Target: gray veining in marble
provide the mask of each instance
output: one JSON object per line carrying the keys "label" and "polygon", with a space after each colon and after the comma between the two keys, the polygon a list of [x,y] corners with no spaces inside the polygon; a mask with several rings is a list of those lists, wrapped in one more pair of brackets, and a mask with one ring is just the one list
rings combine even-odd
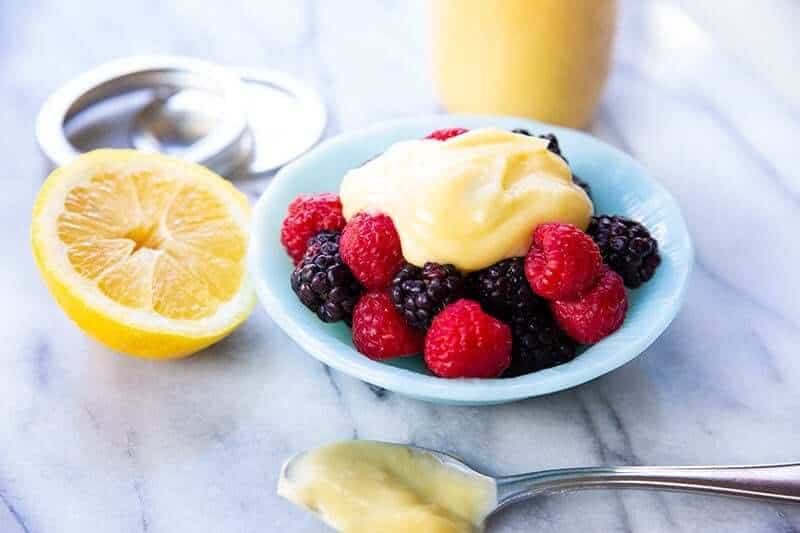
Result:
{"label": "gray veining in marble", "polygon": [[[48,91],[79,72],[109,59],[136,53],[180,53],[227,63],[279,68],[305,79],[322,93],[332,115],[326,136],[389,118],[438,111],[427,68],[424,0],[393,1],[137,2],[0,0],[0,184],[0,227],[2,231],[0,293],[0,529],[1,533],[323,531],[321,524],[274,495],[279,464],[287,455],[329,440],[356,437],[403,441],[450,450],[493,472],[509,473],[549,467],[611,463],[676,464],[800,461],[800,356],[800,301],[798,291],[800,171],[796,161],[800,124],[793,57],[797,57],[796,35],[780,33],[800,18],[800,6],[787,0],[739,1],[629,0],[625,3],[613,74],[592,132],[641,160],[679,199],[696,243],[697,259],[686,305],[669,330],[643,355],[623,368],[577,389],[515,404],[486,408],[437,406],[404,399],[327,369],[292,343],[260,309],[229,339],[191,359],[164,364],[117,356],[86,338],[64,317],[47,294],[35,270],[28,245],[29,210],[45,169],[33,140],[33,117]],[[492,532],[715,532],[800,531],[800,508],[677,494],[589,492],[545,498],[512,508],[492,521]],[[244,186],[254,198],[265,184],[255,181]]]}

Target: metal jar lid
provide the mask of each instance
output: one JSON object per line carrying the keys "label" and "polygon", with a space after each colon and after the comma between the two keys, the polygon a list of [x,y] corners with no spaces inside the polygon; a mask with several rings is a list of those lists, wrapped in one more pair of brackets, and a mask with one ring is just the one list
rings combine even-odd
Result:
{"label": "metal jar lid", "polygon": [[[62,165],[78,155],[79,151],[68,139],[65,128],[70,119],[104,100],[137,91],[148,90],[152,93],[150,102],[138,111],[129,126],[129,143],[133,148],[171,153],[206,166],[227,177],[261,175],[281,166],[304,152],[319,140],[325,125],[325,109],[317,95],[302,83],[282,73],[269,70],[249,69],[232,70],[215,64],[184,57],[160,57],[135,57],[112,62],[86,72],[54,92],[41,108],[36,125],[37,139],[44,154],[54,165]],[[178,138],[183,144],[175,154],[170,143]]]}

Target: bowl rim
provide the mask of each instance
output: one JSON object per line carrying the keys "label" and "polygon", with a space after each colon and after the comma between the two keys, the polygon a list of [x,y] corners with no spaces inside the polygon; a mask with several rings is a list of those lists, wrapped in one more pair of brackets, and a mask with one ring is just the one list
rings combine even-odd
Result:
{"label": "bowl rim", "polygon": [[[255,204],[251,226],[247,262],[248,269],[263,307],[280,328],[305,351],[326,365],[366,382],[407,396],[456,403],[503,403],[556,392],[585,383],[618,368],[644,352],[667,328],[674,319],[684,302],[694,257],[692,241],[679,205],[672,194],[650,175],[642,164],[624,152],[584,132],[518,117],[471,114],[431,114],[384,121],[356,130],[342,133],[326,140],[279,171],[272,179]],[[651,321],[649,331],[632,339],[629,349],[616,351],[589,364],[571,368],[566,372],[558,372],[563,365],[513,378],[481,379],[474,378],[448,379],[427,375],[372,360],[359,354],[359,358],[345,359],[312,329],[296,323],[285,308],[280,297],[259,273],[263,270],[259,262],[268,243],[260,234],[272,214],[269,208],[286,187],[291,187],[289,176],[330,156],[342,147],[400,128],[419,126],[456,127],[460,121],[485,121],[493,123],[547,129],[580,137],[582,141],[611,152],[634,168],[639,176],[669,204],[676,226],[671,226],[682,253],[675,269],[679,290],[663,299],[660,306],[663,311]],[[358,353],[351,344],[352,353]]]}

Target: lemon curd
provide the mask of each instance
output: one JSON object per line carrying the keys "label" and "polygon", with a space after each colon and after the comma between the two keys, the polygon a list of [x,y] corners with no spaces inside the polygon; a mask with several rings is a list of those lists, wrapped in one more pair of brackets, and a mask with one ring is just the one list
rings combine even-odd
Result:
{"label": "lemon curd", "polygon": [[505,258],[525,255],[530,244],[534,227],[543,222],[571,223],[585,230],[594,208],[585,192],[573,182],[569,167],[561,158],[547,150],[547,141],[494,128],[484,128],[471,131],[443,142],[434,140],[413,140],[396,143],[380,156],[345,175],[340,191],[344,214],[348,219],[360,211],[383,212],[392,218],[400,237],[404,258],[418,267],[429,261],[445,264],[449,263],[466,272],[485,268]]}
{"label": "lemon curd", "polygon": [[574,127],[583,127],[589,122],[600,97],[608,73],[616,16],[616,0],[503,0],[498,2],[482,0],[432,0],[433,56],[434,72],[443,104],[450,112],[471,112],[527,116],[548,122]]}
{"label": "lemon curd", "polygon": [[391,444],[365,441],[345,441],[313,450],[293,459],[284,468],[277,492],[291,501],[316,513],[330,526],[346,533],[402,533],[415,532],[438,533],[471,533],[483,530],[483,521],[496,504],[496,487],[492,480],[446,465],[429,453]]}

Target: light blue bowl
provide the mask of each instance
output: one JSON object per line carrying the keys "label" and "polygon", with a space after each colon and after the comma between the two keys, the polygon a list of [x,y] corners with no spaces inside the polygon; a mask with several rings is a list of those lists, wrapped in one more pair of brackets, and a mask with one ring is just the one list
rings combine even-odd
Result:
{"label": "light blue bowl", "polygon": [[[251,233],[249,267],[263,306],[281,328],[309,353],[327,365],[364,381],[417,399],[450,404],[498,404],[554,392],[581,384],[617,368],[640,354],[665,330],[677,313],[682,303],[692,260],[692,245],[680,210],[673,197],[647,173],[643,167],[627,155],[583,133],[519,118],[464,115],[436,115],[388,122],[331,139],[279,172],[257,203]],[[587,349],[571,362],[549,369],[510,379],[442,379],[429,374],[420,356],[378,363],[358,353],[352,345],[349,329],[343,324],[324,324],[302,305],[291,290],[289,281],[292,265],[279,242],[280,226],[289,203],[299,193],[338,192],[341,177],[349,170],[379,154],[396,141],[422,137],[436,129],[448,127],[476,127],[528,128],[535,133],[555,132],[575,174],[590,182],[597,212],[624,215],[643,222],[658,239],[663,260],[654,278],[641,289],[629,292],[630,304],[626,321],[619,331]]]}

